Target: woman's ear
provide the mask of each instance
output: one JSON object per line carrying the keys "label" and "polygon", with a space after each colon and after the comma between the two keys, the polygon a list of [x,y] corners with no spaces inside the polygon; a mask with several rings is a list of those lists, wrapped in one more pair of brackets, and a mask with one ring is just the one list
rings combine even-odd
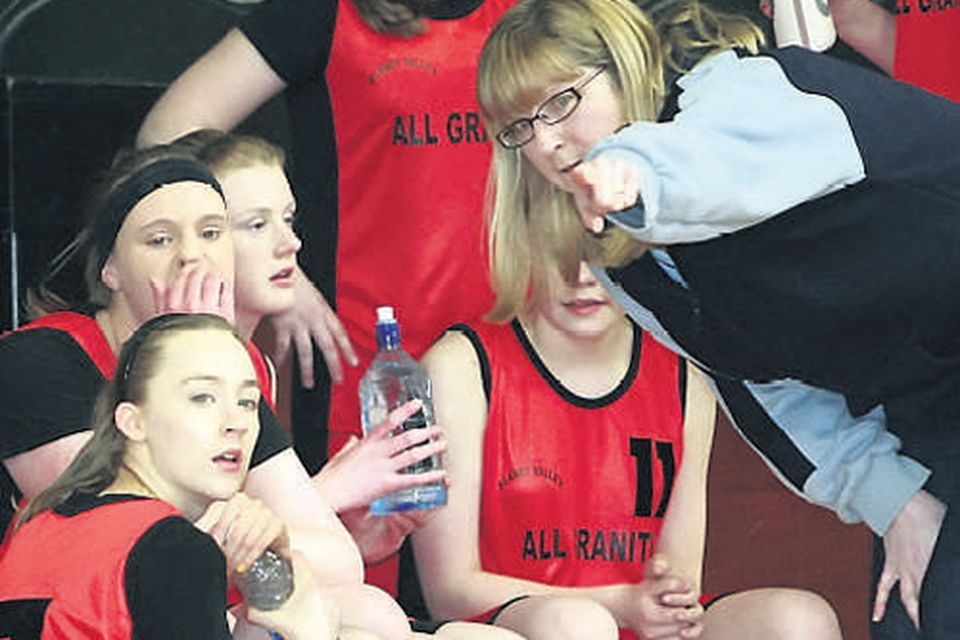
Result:
{"label": "woman's ear", "polygon": [[140,442],[146,439],[146,434],[140,409],[134,404],[130,402],[121,402],[116,408],[114,412],[114,419],[117,429],[126,436],[127,439],[134,442]]}
{"label": "woman's ear", "polygon": [[100,281],[111,291],[115,291],[119,290],[119,280],[112,253],[107,259],[100,271]]}

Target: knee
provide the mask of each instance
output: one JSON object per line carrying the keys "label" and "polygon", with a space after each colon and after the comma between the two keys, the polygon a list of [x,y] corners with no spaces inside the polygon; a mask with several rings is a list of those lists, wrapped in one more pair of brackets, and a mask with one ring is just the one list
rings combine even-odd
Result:
{"label": "knee", "polygon": [[532,640],[615,640],[619,633],[616,621],[612,614],[602,605],[584,598],[560,596],[534,596],[518,603],[504,611],[497,623],[514,630]]}
{"label": "knee", "polygon": [[821,596],[813,592],[789,589],[776,589],[769,592],[767,605],[776,617],[776,633],[774,637],[778,640],[840,640],[842,636],[838,618],[832,606]]}
{"label": "knee", "polygon": [[342,624],[346,627],[354,628],[362,639],[364,631],[384,640],[398,640],[408,638],[410,633],[410,626],[408,618],[397,602],[387,593],[373,586],[364,584],[343,588],[335,588],[331,590],[340,606]]}

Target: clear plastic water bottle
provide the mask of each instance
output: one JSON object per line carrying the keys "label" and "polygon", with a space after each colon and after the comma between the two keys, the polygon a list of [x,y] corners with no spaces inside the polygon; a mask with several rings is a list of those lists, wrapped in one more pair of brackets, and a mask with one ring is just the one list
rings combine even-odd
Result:
{"label": "clear plastic water bottle", "polygon": [[270,549],[268,549],[256,559],[245,572],[236,574],[236,583],[242,594],[247,605],[263,611],[270,611],[278,609],[287,601],[294,589],[294,579],[292,566],[289,560]]}
{"label": "clear plastic water bottle", "polygon": [[[424,368],[402,349],[400,331],[392,306],[377,307],[376,333],[378,352],[361,380],[359,390],[363,428],[367,433],[385,420],[391,411],[412,399],[419,399],[422,403],[422,409],[407,419],[399,430],[422,428],[435,423],[430,381]],[[416,509],[432,509],[446,504],[447,498],[446,488],[443,481],[402,490],[376,500],[369,507],[375,516]],[[432,456],[404,469],[402,473],[420,473],[441,468],[439,456]]]}

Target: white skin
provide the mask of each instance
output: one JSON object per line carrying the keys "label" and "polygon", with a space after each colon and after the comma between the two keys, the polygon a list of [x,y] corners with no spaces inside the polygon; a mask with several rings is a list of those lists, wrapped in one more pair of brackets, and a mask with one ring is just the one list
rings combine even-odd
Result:
{"label": "white skin", "polygon": [[[443,337],[423,358],[435,384],[437,413],[457,425],[450,433],[450,449],[445,460],[453,479],[447,507],[414,535],[418,566],[429,604],[442,616],[464,616],[487,610],[521,594],[532,596],[510,605],[496,621],[532,640],[587,637],[616,639],[617,626],[631,628],[643,638],[759,638],[834,639],[840,637],[835,615],[825,602],[812,594],[784,589],[759,590],[732,595],[705,613],[698,600],[705,531],[706,476],[716,408],[702,374],[690,368],[684,427],[684,457],[664,521],[656,557],[650,560],[646,577],[641,583],[575,588],[557,587],[483,571],[478,554],[480,486],[486,402],[475,352],[463,336],[452,333]],[[617,387],[629,367],[633,332],[623,315],[584,264],[575,285],[565,284],[554,269],[543,294],[537,297],[534,310],[520,319],[549,371],[569,389],[584,397],[601,397]]]}
{"label": "white skin", "polygon": [[[190,520],[198,520],[214,501],[228,501],[243,485],[259,430],[257,410],[261,395],[247,351],[230,333],[218,330],[184,331],[162,340],[158,369],[149,380],[146,398],[139,403],[121,402],[114,411],[117,426],[129,440],[123,466],[155,496],[175,506]],[[271,541],[281,533],[274,530]],[[117,492],[114,486],[106,492]]]}
{"label": "white skin", "polygon": [[[232,281],[233,253],[222,199],[210,186],[195,182],[182,182],[165,186],[149,194],[132,208],[120,229],[112,252],[101,273],[104,284],[112,291],[109,307],[96,316],[112,347],[116,350],[140,324],[159,312],[174,310],[210,312],[229,318],[233,317]],[[25,497],[31,498],[47,487],[67,466],[90,436],[91,431],[81,431],[3,461]]]}
{"label": "white skin", "polygon": [[262,316],[288,311],[295,305],[294,288],[298,279],[296,256],[302,244],[293,229],[296,203],[282,167],[259,164],[224,172],[218,177],[226,199],[235,255],[236,266],[234,273],[238,331],[246,337],[251,337]]}
{"label": "white skin", "polygon": [[887,73],[892,74],[894,70],[896,39],[896,15],[874,2],[860,2],[856,0],[830,0],[830,11],[839,36],[842,40],[862,54]]}
{"label": "white skin", "polygon": [[213,312],[233,321],[232,291],[234,259],[223,199],[211,186],[198,182],[179,182],[162,186],[145,196],[131,209],[118,232],[112,251],[101,272],[101,279],[112,294],[108,309],[97,318],[115,349],[145,320],[160,312],[173,310]]}
{"label": "white skin", "polygon": [[[534,139],[521,148],[524,157],[555,186],[573,195],[584,228],[595,233],[601,232],[605,226],[604,215],[632,206],[641,197],[639,173],[632,163],[607,155],[601,155],[589,161],[584,160],[588,151],[602,139],[614,133],[625,121],[622,100],[604,73],[587,86],[579,108],[566,120],[551,126],[536,121]],[[890,591],[898,581],[901,585],[901,596],[908,613],[919,629],[919,592],[946,509],[943,503],[922,489],[908,501],[883,537],[886,560],[874,603],[873,618],[879,621],[883,616]],[[543,92],[544,99],[570,85],[562,83]],[[516,117],[529,116],[519,112]],[[591,70],[583,69],[584,76]]]}
{"label": "white skin", "polygon": [[[137,143],[140,147],[169,142],[192,130],[207,128],[229,131],[286,87],[285,82],[276,74],[242,32],[234,28],[217,44],[193,64],[174,82],[148,114],[137,137]],[[314,383],[313,345],[322,352],[333,382],[341,382],[344,365],[357,366],[358,359],[344,328],[328,303],[298,268],[295,292],[297,304],[289,311],[271,317],[276,337],[275,357],[282,362],[292,346],[297,352],[302,384],[309,389]]]}
{"label": "white skin", "polygon": [[[226,199],[236,261],[235,283],[238,327],[242,336],[250,338],[263,316],[288,312],[295,304],[294,283],[303,278],[295,270],[297,252],[302,244],[292,228],[296,203],[282,166],[259,164],[220,172],[218,176]],[[326,464],[313,480],[313,494],[336,512],[344,512],[344,521],[368,562],[376,561],[396,551],[403,539],[425,516],[421,514],[401,514],[385,517],[371,517],[366,506],[374,499],[400,489],[445,479],[446,472],[442,470],[416,475],[399,473],[402,469],[424,458],[442,452],[445,447],[440,428],[433,426],[419,432],[405,432],[393,438],[390,434],[420,407],[414,401],[392,412],[386,421],[361,440],[354,439]],[[385,603],[385,593],[363,586],[359,592],[339,592],[345,622],[362,626],[369,624],[368,610],[400,612],[393,602]]]}
{"label": "white skin", "polygon": [[[212,312],[233,319],[233,246],[223,200],[211,186],[193,181],[166,185],[146,196],[132,208],[118,233],[113,249],[100,275],[112,295],[108,308],[96,316],[114,351],[145,321],[160,311]],[[246,477],[245,494],[264,503],[287,524],[292,547],[302,551],[317,580],[323,587],[348,592],[345,598],[363,588],[363,564],[356,545],[335,514],[311,484],[311,479],[290,447],[257,466]],[[92,433],[83,430],[3,461],[26,498],[32,497],[48,486],[66,468]],[[380,592],[361,595],[368,609],[379,608],[382,615],[355,617],[348,603],[344,602],[343,623],[368,628],[387,640],[409,637],[409,626],[403,612],[387,594]],[[261,540],[253,539],[224,546],[230,567],[248,564],[267,548]],[[214,538],[223,541],[234,522],[242,517],[238,509],[224,509],[208,530]]]}
{"label": "white skin", "polygon": [[[244,337],[251,337],[262,317],[287,312],[295,306],[296,254],[302,244],[292,228],[297,205],[282,166],[259,164],[221,172],[218,176],[226,199],[236,260],[235,283],[238,328]],[[433,426],[421,431],[406,431],[395,437],[390,434],[420,406],[412,404],[393,415],[361,440],[354,436],[315,476],[314,483],[326,502],[337,512],[343,514],[348,528],[359,544],[367,562],[376,562],[396,551],[406,535],[424,518],[423,514],[399,514],[387,517],[371,517],[366,507],[372,500],[401,489],[444,480],[446,471],[437,470],[421,474],[402,474],[401,470],[425,458],[442,452],[445,446],[440,428]]]}
{"label": "white skin", "polygon": [[[128,440],[119,478],[102,493],[132,493],[156,497],[173,505],[205,531],[222,518],[223,511],[234,511],[229,539],[213,538],[226,549],[271,547],[288,556],[290,552],[283,523],[262,504],[239,493],[244,482],[259,428],[257,414],[260,392],[247,350],[233,335],[221,330],[185,331],[163,340],[158,368],[148,382],[146,397],[139,403],[121,402],[114,411],[116,426]],[[339,625],[337,608],[317,593],[310,574],[299,559],[294,560],[301,570],[295,573],[295,593],[282,609],[269,613],[249,609],[245,613],[251,620],[282,632],[286,638],[336,638]],[[229,570],[245,571],[245,566],[228,566]]]}

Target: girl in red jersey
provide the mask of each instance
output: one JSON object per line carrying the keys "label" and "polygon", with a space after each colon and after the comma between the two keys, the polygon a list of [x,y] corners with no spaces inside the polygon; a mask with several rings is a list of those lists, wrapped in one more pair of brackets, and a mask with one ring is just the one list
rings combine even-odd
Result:
{"label": "girl in red jersey", "polygon": [[[232,318],[234,255],[224,198],[218,181],[200,161],[180,148],[172,146],[139,151],[123,158],[103,179],[90,206],[88,284],[95,307],[86,313],[62,312],[49,314],[0,340],[0,425],[0,454],[8,471],[7,490],[33,498],[59,475],[90,436],[90,418],[96,394],[115,369],[115,352],[138,326],[161,310],[217,311]],[[362,562],[356,546],[303,468],[267,402],[259,406],[262,427],[245,485],[245,492],[269,505],[290,528],[293,547],[302,551],[322,586],[337,590],[345,624],[372,630],[384,638],[406,639],[412,633],[405,614],[387,594],[362,584]],[[228,510],[213,527],[227,528],[234,515]],[[265,396],[270,395],[269,375],[259,376]]]}
{"label": "girl in red jersey", "polygon": [[435,615],[461,617],[479,614],[532,639],[700,637],[704,638],[825,640],[841,638],[838,623],[830,605],[812,593],[781,588],[728,594],[704,611],[699,602],[705,532],[707,471],[716,406],[704,376],[627,319],[584,264],[575,283],[566,285],[555,266],[534,265],[529,276],[507,269],[494,270],[494,282],[522,278],[531,295],[509,324],[477,324],[447,333],[423,358],[434,384],[438,419],[448,426],[449,449],[444,461],[452,480],[448,505],[414,535],[414,546],[428,602]]}
{"label": "girl in red jersey", "polygon": [[[178,145],[191,147],[199,159],[211,168],[223,188],[232,233],[235,256],[236,321],[240,335],[250,338],[264,316],[286,312],[294,305],[292,280],[302,276],[295,268],[295,256],[301,244],[292,227],[296,204],[284,171],[284,152],[265,140],[256,137],[202,130],[179,139]],[[418,461],[441,452],[445,446],[439,427],[433,426],[392,436],[395,425],[388,421],[361,440],[353,439],[312,480],[323,498],[341,517],[372,519],[374,524],[386,524],[394,520],[366,515],[366,507],[373,499],[403,488],[443,480],[445,471],[437,471],[421,474],[402,474],[401,470]],[[513,634],[470,623],[449,623],[434,635],[454,639],[512,640]],[[394,550],[383,546],[385,537],[378,527],[358,527],[355,539],[366,557],[382,557]]]}
{"label": "girl in red jersey", "polygon": [[[18,517],[15,530],[0,553],[0,635],[21,638],[159,638],[206,639],[235,637],[228,628],[226,613],[227,562],[218,544],[224,545],[239,564],[228,567],[242,573],[265,545],[284,555],[290,554],[283,524],[263,506],[240,493],[258,434],[259,383],[244,342],[222,318],[204,314],[160,315],[141,326],[126,343],[119,356],[117,375],[105,388],[99,400],[93,434],[61,477],[35,498]],[[247,608],[245,614],[255,624],[278,630],[289,640],[340,638],[337,608],[313,587],[311,572],[298,560],[293,594],[282,607],[270,613]],[[226,511],[236,514],[228,531],[214,529],[209,535],[201,531]],[[238,622],[236,637],[246,637],[247,626]]]}
{"label": "girl in red jersey", "polygon": [[[265,316],[285,313],[295,306],[294,286],[301,276],[295,260],[302,243],[293,228],[296,203],[284,170],[284,154],[281,149],[259,137],[202,130],[187,135],[177,141],[178,146],[196,147],[196,156],[213,171],[224,191],[235,255],[236,324],[241,335],[250,339]],[[376,498],[410,486],[441,481],[445,475],[442,470],[421,474],[398,473],[407,466],[443,450],[440,427],[431,426],[426,431],[407,433],[391,438],[389,421],[362,441],[354,440],[334,464],[325,465],[314,481],[327,503],[338,513],[364,507]],[[264,361],[275,378],[272,362],[265,356]],[[422,447],[414,447],[425,440],[433,440]],[[361,544],[372,541],[358,540]]]}
{"label": "girl in red jersey", "polygon": [[[481,56],[478,94],[489,126],[497,131],[495,217],[538,228],[532,240],[552,247],[569,277],[586,256],[603,286],[637,323],[708,371],[731,419],[791,487],[852,523],[864,521],[874,533],[874,637],[955,638],[960,631],[955,510],[960,439],[956,438],[959,395],[957,270],[948,257],[958,238],[960,111],[955,103],[864,69],[796,47],[762,50],[750,26],[693,2],[675,2],[648,12],[625,0],[522,0],[498,23]],[[511,246],[528,238],[503,234],[494,259],[516,262]]]}
{"label": "girl in red jersey", "polygon": [[[294,387],[292,432],[298,449],[310,469],[317,468],[354,436],[361,436],[357,383],[377,351],[373,329],[375,307],[390,303],[404,320],[404,347],[417,358],[449,324],[481,316],[493,300],[484,266],[481,215],[490,148],[477,112],[475,92],[476,58],[485,37],[512,0],[398,0],[272,0],[257,8],[179,77],[145,118],[139,136],[139,144],[162,143],[200,127],[231,129],[276,94],[283,94],[291,120],[292,178],[301,213],[298,223],[306,243],[301,259],[305,271],[335,305],[337,317],[304,277],[298,281],[298,308],[282,317],[281,345],[295,342],[304,386],[314,384],[313,341],[323,352],[335,386],[327,390],[328,377],[314,391]],[[368,580],[392,591],[397,583],[396,555],[383,560],[383,550],[395,551],[418,521],[403,517],[353,519],[347,526],[360,537],[380,536],[379,549],[368,559]]]}

